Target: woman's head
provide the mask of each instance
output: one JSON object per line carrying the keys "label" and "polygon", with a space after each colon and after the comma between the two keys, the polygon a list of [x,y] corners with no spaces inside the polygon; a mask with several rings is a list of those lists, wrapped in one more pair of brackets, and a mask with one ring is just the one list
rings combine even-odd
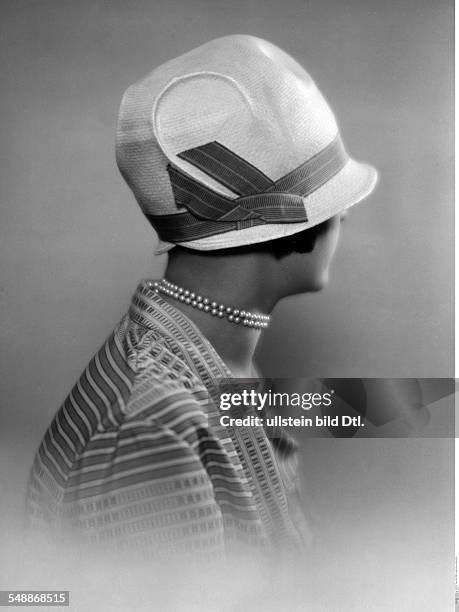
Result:
{"label": "woman's head", "polygon": [[278,299],[295,294],[319,291],[327,284],[330,266],[339,238],[341,222],[346,213],[335,216],[320,224],[292,235],[259,243],[209,251],[198,251],[178,246],[169,253],[170,263],[179,261],[182,267],[193,261],[192,268],[196,269],[196,260],[199,260],[199,266],[202,271],[207,270],[215,275],[215,283],[224,282],[224,275],[232,278],[236,290],[239,282],[243,277],[247,282],[247,274],[252,274],[252,285],[260,284],[263,289]]}
{"label": "woman's head", "polygon": [[301,235],[298,239],[299,243],[298,248],[285,258],[285,273],[290,275],[289,282],[291,293],[298,293],[320,291],[328,283],[330,266],[332,262],[340,236],[340,224],[345,215],[335,215],[320,225],[320,230],[316,235],[313,249],[305,256],[305,251],[301,249]]}

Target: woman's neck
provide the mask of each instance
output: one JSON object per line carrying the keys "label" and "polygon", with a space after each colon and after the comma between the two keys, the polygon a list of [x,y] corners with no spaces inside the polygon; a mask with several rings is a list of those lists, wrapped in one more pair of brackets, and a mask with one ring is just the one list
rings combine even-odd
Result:
{"label": "woman's neck", "polygon": [[[175,253],[170,258],[165,275],[168,280],[177,285],[218,303],[259,314],[270,314],[277,300],[275,294],[270,285],[266,267],[257,257],[212,257],[193,252]],[[236,377],[252,377],[257,375],[253,363],[254,352],[261,334],[261,330],[232,323],[225,318],[219,318],[167,296],[162,296],[169,300],[189,318],[193,321],[214,347]]]}

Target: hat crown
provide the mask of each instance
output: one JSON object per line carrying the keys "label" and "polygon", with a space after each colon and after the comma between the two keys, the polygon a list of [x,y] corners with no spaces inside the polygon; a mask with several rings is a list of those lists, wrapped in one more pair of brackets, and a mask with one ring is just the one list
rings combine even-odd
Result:
{"label": "hat crown", "polygon": [[162,65],[127,90],[121,104],[117,134],[117,161],[120,169],[145,213],[157,215],[178,212],[167,171],[168,164],[172,163],[212,189],[226,195],[233,195],[227,188],[177,155],[183,151],[216,141],[252,164],[274,181],[319,152],[334,139],[338,130],[333,113],[308,73],[293,58],[271,43],[251,36],[236,35],[216,39]]}

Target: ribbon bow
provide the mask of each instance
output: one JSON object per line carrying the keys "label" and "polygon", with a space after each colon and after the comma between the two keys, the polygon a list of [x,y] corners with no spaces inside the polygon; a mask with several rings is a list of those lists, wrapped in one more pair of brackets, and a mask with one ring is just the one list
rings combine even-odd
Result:
{"label": "ribbon bow", "polygon": [[179,153],[178,157],[187,161],[229,189],[239,197],[233,198],[217,193],[172,164],[168,164],[167,168],[177,207],[186,208],[188,212],[164,215],[147,215],[162,239],[174,242],[186,241],[269,223],[296,223],[308,220],[303,198],[310,194],[332,178],[345,164],[348,158],[339,135],[333,141],[317,154],[298,167],[276,181],[272,180],[257,168],[216,141]]}

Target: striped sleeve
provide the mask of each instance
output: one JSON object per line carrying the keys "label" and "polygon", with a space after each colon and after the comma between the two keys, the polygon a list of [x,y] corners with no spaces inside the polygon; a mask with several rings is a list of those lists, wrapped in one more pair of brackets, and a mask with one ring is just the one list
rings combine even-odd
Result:
{"label": "striped sleeve", "polygon": [[82,455],[69,473],[63,501],[63,507],[71,526],[97,544],[114,543],[117,548],[140,548],[163,557],[169,553],[209,551],[224,551],[222,516],[213,494],[212,484],[198,456],[187,442],[179,438],[175,432],[158,423],[129,419],[115,431],[104,431],[93,436]]}

